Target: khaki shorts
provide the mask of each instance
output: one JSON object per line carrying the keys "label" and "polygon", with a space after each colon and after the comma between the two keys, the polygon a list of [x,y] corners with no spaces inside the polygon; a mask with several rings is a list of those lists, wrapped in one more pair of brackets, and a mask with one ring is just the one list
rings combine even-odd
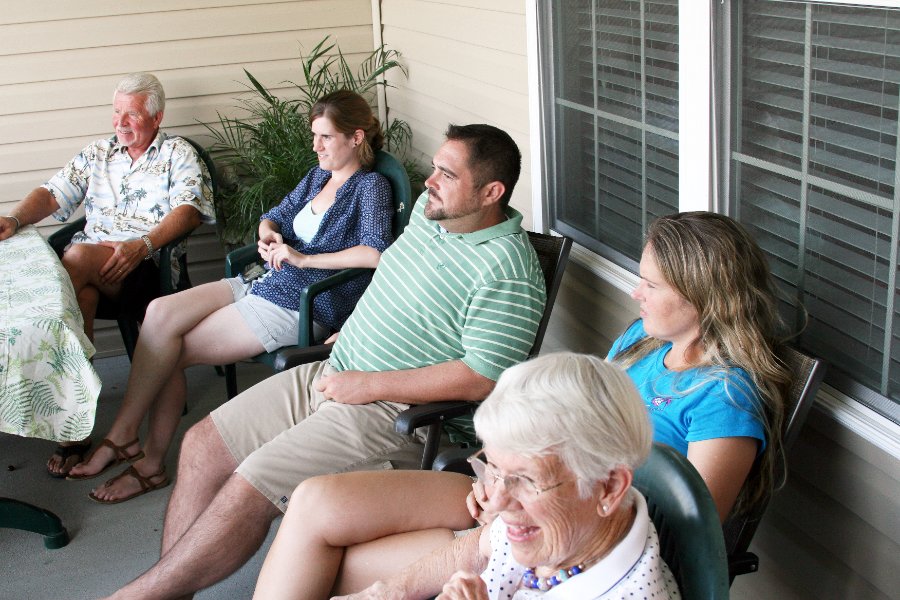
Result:
{"label": "khaki shorts", "polygon": [[279,306],[260,296],[250,294],[252,283],[244,283],[240,277],[223,279],[231,286],[235,302],[234,305],[255,336],[267,352],[273,352],[281,347],[297,344],[299,324],[299,313]]}
{"label": "khaki shorts", "polygon": [[335,372],[329,362],[325,361],[305,365],[274,375],[234,398],[211,413],[213,422],[239,466],[236,471],[281,510],[285,511],[294,488],[308,477],[346,471],[403,468],[419,468],[425,435],[404,436],[394,432],[394,418],[409,405],[390,402],[377,402],[366,405],[344,405],[324,398],[323,394],[314,390],[314,384],[321,377]]}

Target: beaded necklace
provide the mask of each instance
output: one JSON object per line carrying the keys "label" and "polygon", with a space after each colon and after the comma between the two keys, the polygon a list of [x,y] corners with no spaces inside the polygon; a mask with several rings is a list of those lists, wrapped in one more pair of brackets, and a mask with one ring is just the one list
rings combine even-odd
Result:
{"label": "beaded necklace", "polygon": [[567,569],[560,569],[558,573],[548,578],[540,577],[536,576],[535,571],[536,567],[527,568],[523,574],[522,579],[522,584],[527,588],[546,591],[562,583],[571,577],[583,572],[585,568],[584,564],[580,564]]}

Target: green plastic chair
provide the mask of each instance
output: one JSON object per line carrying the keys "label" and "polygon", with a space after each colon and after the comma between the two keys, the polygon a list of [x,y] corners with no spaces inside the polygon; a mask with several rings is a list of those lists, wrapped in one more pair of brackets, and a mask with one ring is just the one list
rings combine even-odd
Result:
{"label": "green plastic chair", "polygon": [[718,513],[707,487],[701,477],[685,457],[667,445],[655,443],[647,462],[635,471],[633,484],[647,499],[648,511],[659,535],[661,555],[672,571],[684,600],[729,599],[728,561]]}
{"label": "green plastic chair", "polygon": [[[139,325],[143,320],[143,312],[135,312],[131,307],[123,305],[109,298],[101,297],[96,314],[97,318],[115,320],[118,324],[129,360],[132,360],[139,332]],[[190,232],[159,248],[160,256],[159,270],[160,274],[160,295],[167,295],[193,287],[187,269],[187,253],[179,257],[180,273],[178,283],[172,286],[170,253],[184,240],[189,236]],[[83,231],[86,224],[86,217],[81,217],[53,233],[48,239],[48,243],[60,257],[76,232]],[[201,166],[205,166],[209,177],[208,179],[214,198],[218,188],[218,177],[214,162],[206,149],[195,141],[184,136],[180,136],[191,144],[201,160]]]}
{"label": "green plastic chair", "polygon": [[[299,322],[298,343],[293,346],[286,346],[274,352],[264,352],[252,358],[253,361],[267,364],[275,371],[284,370],[286,363],[284,354],[296,349],[310,347],[315,341],[313,333],[313,301],[317,295],[372,270],[363,268],[353,268],[340,271],[301,290],[298,302]],[[391,184],[395,212],[393,220],[393,235],[396,240],[402,232],[409,220],[413,204],[412,192],[409,177],[401,162],[388,152],[379,149],[373,170],[384,176]],[[257,246],[253,244],[238,249],[227,254],[225,271],[226,277],[236,277],[246,267],[259,259]],[[226,387],[228,399],[233,398],[237,393],[236,364],[225,365]]]}

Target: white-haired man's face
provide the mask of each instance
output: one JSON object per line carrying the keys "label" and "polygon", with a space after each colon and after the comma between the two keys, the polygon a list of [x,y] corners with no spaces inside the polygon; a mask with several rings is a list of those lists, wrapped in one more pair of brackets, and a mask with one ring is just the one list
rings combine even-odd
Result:
{"label": "white-haired man's face", "polygon": [[163,115],[162,110],[152,117],[145,108],[146,95],[115,93],[113,108],[113,127],[119,143],[128,147],[130,156],[135,159],[144,153],[150,145],[157,134]]}

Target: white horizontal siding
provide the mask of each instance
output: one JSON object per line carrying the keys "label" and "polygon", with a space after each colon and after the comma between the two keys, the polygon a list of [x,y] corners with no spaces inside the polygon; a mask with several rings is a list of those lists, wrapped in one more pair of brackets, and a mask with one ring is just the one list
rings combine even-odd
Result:
{"label": "white horizontal siding", "polygon": [[[203,144],[210,141],[201,122],[216,122],[218,113],[236,117],[235,98],[246,92],[244,68],[280,95],[291,94],[289,80],[300,81],[299,55],[330,34],[353,64],[373,50],[370,0],[163,0],[152,3],[100,1],[75,3],[49,1],[10,3],[0,15],[0,140],[0,214],[49,177],[89,141],[111,135],[111,102],[114,85],[127,72],[148,71],[157,75],[166,89],[167,105],[162,129],[192,137]],[[194,285],[222,277],[224,253],[211,227],[204,227],[192,236],[189,247],[189,268]],[[113,325],[100,322],[96,339],[101,356],[121,352],[121,342]],[[40,224],[46,236],[59,226],[53,219]]]}
{"label": "white horizontal siding", "polygon": [[523,170],[512,199],[512,205],[525,215],[525,228],[531,228],[531,196],[529,151],[528,98],[524,6],[520,1],[502,1],[492,2],[464,1],[384,0],[381,5],[384,41],[391,47],[401,51],[409,72],[409,79],[401,79],[395,72],[389,80],[396,86],[387,92],[389,116],[407,120],[413,129],[413,143],[419,161],[426,168],[442,141],[447,124],[486,123],[502,128],[516,140],[523,155]]}

